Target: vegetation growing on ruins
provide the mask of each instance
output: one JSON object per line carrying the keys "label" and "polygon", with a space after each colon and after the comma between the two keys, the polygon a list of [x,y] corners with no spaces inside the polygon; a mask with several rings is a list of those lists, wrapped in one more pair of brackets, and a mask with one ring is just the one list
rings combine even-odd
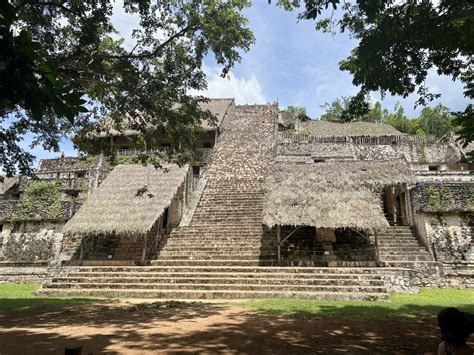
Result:
{"label": "vegetation growing on ruins", "polygon": [[56,181],[51,182],[47,181],[27,181],[26,185],[20,201],[15,210],[12,217],[15,219],[22,219],[37,218],[48,219],[55,218],[61,213],[61,194],[60,190],[61,186],[60,182]]}
{"label": "vegetation growing on ruins", "polygon": [[438,188],[432,185],[430,185],[427,190],[427,202],[428,206],[431,211],[438,211],[442,210],[445,204],[445,200],[443,203],[443,199],[442,197],[444,192],[443,188]]}

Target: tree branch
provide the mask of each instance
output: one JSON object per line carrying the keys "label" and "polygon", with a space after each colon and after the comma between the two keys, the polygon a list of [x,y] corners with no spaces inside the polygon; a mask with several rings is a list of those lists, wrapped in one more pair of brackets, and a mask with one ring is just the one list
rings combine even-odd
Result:
{"label": "tree branch", "polygon": [[474,17],[474,8],[466,11],[455,14],[440,16],[440,18],[444,20],[449,22],[451,21],[462,20],[473,19]]}
{"label": "tree branch", "polygon": [[50,1],[39,1],[41,2],[32,3],[31,5],[35,6],[50,7],[55,7],[60,9],[71,14],[78,16],[81,14],[79,13],[74,11],[64,6],[65,5],[58,2]]}
{"label": "tree branch", "polygon": [[151,52],[147,51],[141,53],[135,54],[132,52],[136,49],[136,45],[132,51],[127,54],[121,55],[100,55],[99,58],[102,59],[141,59],[154,57],[163,49],[175,40],[183,36],[190,31],[194,30],[195,26],[189,25],[182,29],[171,36],[165,41],[158,46]]}

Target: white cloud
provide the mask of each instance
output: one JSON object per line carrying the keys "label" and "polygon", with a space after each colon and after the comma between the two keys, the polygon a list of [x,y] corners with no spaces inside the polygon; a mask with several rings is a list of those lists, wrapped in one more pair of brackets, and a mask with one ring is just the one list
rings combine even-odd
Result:
{"label": "white cloud", "polygon": [[249,78],[238,77],[231,72],[225,79],[220,76],[220,70],[206,65],[204,69],[206,73],[208,84],[208,89],[200,92],[195,91],[191,91],[191,94],[199,94],[211,98],[234,98],[237,104],[260,104],[267,103],[267,100],[264,95],[261,85],[255,75],[253,75]]}

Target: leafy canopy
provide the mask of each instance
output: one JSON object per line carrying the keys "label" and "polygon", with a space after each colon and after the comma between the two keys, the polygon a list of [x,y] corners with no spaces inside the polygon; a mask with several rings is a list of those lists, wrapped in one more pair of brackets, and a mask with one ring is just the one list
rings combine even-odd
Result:
{"label": "leafy canopy", "polygon": [[198,104],[202,98],[191,97],[188,93],[190,89],[202,90],[207,86],[202,63],[204,56],[211,53],[222,68],[222,75],[226,75],[232,66],[241,59],[241,52],[249,50],[254,38],[241,11],[252,3],[248,0],[173,0],[167,1],[123,0],[123,10],[138,17],[140,26],[133,30],[133,46],[127,47],[111,23],[114,2],[110,0],[91,1],[73,0],[47,1],[19,0],[0,0],[0,166],[8,175],[31,172],[33,156],[19,146],[26,133],[34,134],[32,146],[41,146],[45,149],[59,151],[59,139],[66,134],[84,134],[99,131],[105,117],[118,129],[133,129],[143,133],[151,125],[164,134],[173,144],[171,152],[178,154],[192,144],[193,135],[202,119],[212,119],[209,113],[200,111]]}
{"label": "leafy canopy", "polygon": [[284,110],[283,111],[291,114],[299,120],[302,121],[307,121],[311,119],[307,114],[307,111],[305,107],[294,106],[290,105]]}
{"label": "leafy canopy", "polygon": [[[340,31],[350,33],[359,43],[348,58],[340,62],[340,69],[350,72],[353,77],[353,84],[361,87],[361,94],[351,99],[352,106],[349,114],[356,115],[368,112],[368,107],[362,103],[362,96],[371,91],[379,91],[383,95],[387,93],[404,97],[416,92],[419,98],[416,104],[423,105],[440,95],[432,91],[424,84],[431,68],[441,75],[446,75],[464,83],[464,95],[469,99],[474,99],[474,2],[463,0],[443,0],[437,1],[415,0],[400,1],[388,0],[358,0],[350,2],[343,0],[276,0],[277,4],[288,10],[303,9],[298,18],[304,20],[316,20],[316,29],[328,32]],[[457,114],[464,129],[461,133],[466,142],[473,139],[474,129],[473,105],[468,105],[464,111]]]}

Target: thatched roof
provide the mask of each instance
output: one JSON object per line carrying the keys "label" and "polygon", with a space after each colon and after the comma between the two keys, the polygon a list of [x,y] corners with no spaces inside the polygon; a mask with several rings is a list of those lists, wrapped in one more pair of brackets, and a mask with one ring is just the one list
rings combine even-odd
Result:
{"label": "thatched roof", "polygon": [[9,191],[12,188],[19,183],[19,177],[17,176],[13,177],[3,177],[3,179],[0,179],[0,195],[2,195]]}
{"label": "thatched roof", "polygon": [[91,170],[97,166],[99,160],[99,156],[85,156],[83,157],[68,157],[60,158],[44,159],[40,160],[37,170],[40,173],[58,171],[82,171]]}
{"label": "thatched roof", "polygon": [[[207,120],[201,122],[201,128],[206,131],[214,130],[220,126],[229,109],[234,102],[234,99],[230,98],[224,98],[222,99],[208,99],[208,102],[200,102],[199,106],[202,111],[208,111],[215,116],[216,120],[215,125],[211,125]],[[131,129],[127,128],[127,125],[124,121],[124,128],[120,130],[114,128],[114,122],[111,120],[107,120],[104,124],[104,130],[97,135],[101,137],[112,136],[134,136],[138,134],[138,131]],[[148,124],[148,129],[153,129],[153,125]],[[177,104],[175,107],[178,108]]]}
{"label": "thatched roof", "polygon": [[389,226],[383,214],[380,198],[377,192],[383,186],[405,182],[412,182],[413,178],[408,166],[404,161],[372,162],[359,161],[351,162],[333,162],[309,164],[274,163],[270,169],[265,188],[266,198],[264,216],[264,224],[270,227],[277,225],[299,225],[314,226],[320,228],[348,228],[374,230]]}
{"label": "thatched roof", "polygon": [[381,123],[365,122],[359,122],[341,123],[318,120],[313,120],[302,124],[301,131],[317,136],[379,136],[402,135],[402,133],[390,125]]}
{"label": "thatched roof", "polygon": [[[164,169],[156,169],[152,166],[132,165],[119,165],[111,172],[100,186],[90,196],[86,202],[81,208],[65,226],[64,232],[71,234],[75,233],[86,235],[108,234],[125,235],[142,235],[148,233],[164,211],[170,204],[178,189],[184,181],[188,170],[188,166],[180,167],[170,164],[164,166]],[[137,192],[145,187],[148,189],[138,197]]]}
{"label": "thatched roof", "polygon": [[[203,102],[199,104],[202,111],[209,111],[217,118],[216,124],[219,128],[223,119],[227,113],[230,107],[233,103],[235,99],[229,98],[223,98],[221,99],[211,99],[207,102]],[[212,130],[216,129],[216,126],[211,126],[208,121],[204,121],[201,123],[201,127],[206,130]]]}

